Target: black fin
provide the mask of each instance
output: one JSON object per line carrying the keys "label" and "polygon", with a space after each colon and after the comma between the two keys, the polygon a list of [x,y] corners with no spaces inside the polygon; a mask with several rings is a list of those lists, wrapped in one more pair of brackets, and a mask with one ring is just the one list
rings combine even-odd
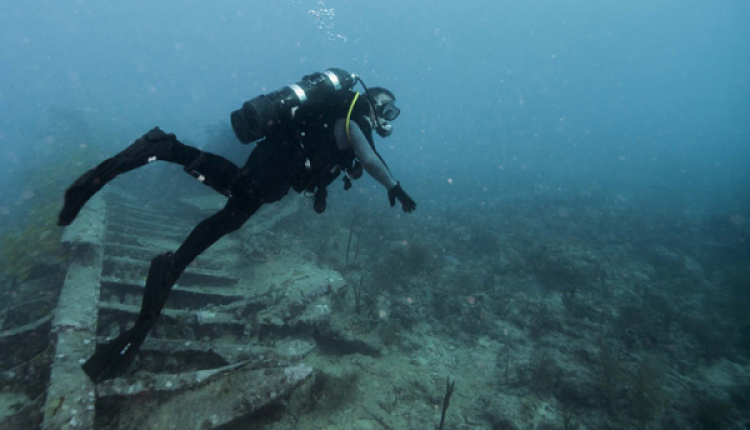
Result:
{"label": "black fin", "polygon": [[110,180],[116,176],[118,172],[119,164],[115,159],[107,159],[99,165],[83,174],[66,190],[65,194],[64,205],[59,215],[58,225],[66,226],[71,224],[87,201],[102,188]]}
{"label": "black fin", "polygon": [[134,327],[124,332],[104,346],[84,363],[82,367],[91,380],[97,383],[120,375],[125,372],[134,359],[143,342],[155,324],[167,300],[169,293],[177,278],[174,272],[174,253],[168,252],[159,255],[152,260],[149,270],[139,317]]}
{"label": "black fin", "polygon": [[134,359],[141,345],[150,331],[148,324],[136,324],[134,327],[124,332],[104,346],[87,360],[82,366],[84,371],[94,383],[98,383],[119,376],[125,372]]}
{"label": "black fin", "polygon": [[172,160],[170,154],[176,139],[174,134],[167,134],[156,127],[140,138],[118,154],[104,161],[78,178],[66,191],[64,205],[59,215],[58,225],[66,226],[71,224],[87,201],[110,181],[119,175],[144,165],[157,159]]}

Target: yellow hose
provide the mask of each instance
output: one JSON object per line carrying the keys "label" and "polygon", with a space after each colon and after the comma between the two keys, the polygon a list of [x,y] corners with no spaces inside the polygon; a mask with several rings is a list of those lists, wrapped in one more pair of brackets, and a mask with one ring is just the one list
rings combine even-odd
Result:
{"label": "yellow hose", "polygon": [[346,134],[349,140],[350,141],[351,141],[350,130],[349,126],[350,122],[350,117],[356,102],[360,94],[357,90],[354,97],[347,114],[345,127],[346,131]]}

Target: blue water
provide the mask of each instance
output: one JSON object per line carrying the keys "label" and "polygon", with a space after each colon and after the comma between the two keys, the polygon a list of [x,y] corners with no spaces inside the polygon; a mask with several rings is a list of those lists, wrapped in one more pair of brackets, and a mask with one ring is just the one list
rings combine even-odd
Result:
{"label": "blue water", "polygon": [[[437,349],[401,339],[391,350],[438,355],[445,344],[474,355],[476,344],[503,346],[481,367],[506,383],[483,386],[490,394],[458,400],[486,413],[482,421],[502,429],[494,399],[526,398],[520,383],[530,365],[543,370],[545,355],[535,363],[525,348],[548,348],[552,338],[562,343],[560,362],[586,372],[568,371],[564,386],[581,385],[581,394],[537,386],[562,418],[562,403],[580,403],[606,419],[628,417],[621,428],[682,428],[726,428],[730,423],[750,423],[746,408],[748,393],[750,229],[750,3],[746,0],[705,1],[693,0],[520,0],[434,1],[274,0],[154,1],[30,0],[0,3],[0,236],[32,224],[31,236],[42,244],[61,231],[40,207],[61,200],[65,185],[106,155],[112,155],[156,125],[187,143],[243,161],[251,148],[230,139],[217,141],[217,129],[226,133],[230,114],[247,100],[298,81],[305,75],[336,66],[358,74],[370,86],[384,86],[395,93],[401,112],[390,139],[375,139],[379,152],[419,208],[411,215],[388,209],[385,189],[366,175],[344,194],[338,181],[330,189],[328,213],[312,222],[336,224],[298,236],[326,264],[345,273],[350,284],[362,289],[381,278],[390,282],[373,303],[390,305],[348,327],[375,330],[387,315],[407,334],[421,323],[434,326]],[[632,379],[623,378],[602,402],[608,364],[622,367],[622,375],[646,375],[651,354],[664,361],[664,392],[674,396],[638,419]],[[168,196],[208,192],[173,166],[130,174],[143,207]],[[0,305],[27,300],[19,275],[5,273],[0,265]],[[442,393],[418,393],[429,413]],[[349,245],[334,237],[351,228]],[[513,410],[525,416],[529,405],[518,403]],[[39,263],[64,270],[64,261]],[[4,248],[0,262],[17,251]],[[345,247],[348,266],[338,264]],[[19,243],[33,250],[33,240]]]}
{"label": "blue water", "polygon": [[337,65],[362,76],[369,85],[384,85],[395,92],[403,112],[393,137],[379,148],[400,181],[421,196],[421,207],[442,206],[448,198],[479,202],[519,192],[557,190],[562,193],[600,190],[647,202],[670,200],[675,211],[740,211],[747,208],[750,147],[750,58],[748,54],[750,5],[746,2],[652,1],[611,2],[591,1],[481,1],[467,2],[391,1],[280,1],[152,2],[139,0],[125,3],[82,1],[3,2],[0,10],[0,169],[3,173],[2,217],[18,215],[14,209],[25,200],[22,177],[42,151],[71,152],[77,148],[55,148],[53,109],[69,109],[109,130],[114,139],[100,143],[108,154],[156,124],[195,144],[206,143],[205,126],[223,121],[247,99],[298,80],[302,75]]}

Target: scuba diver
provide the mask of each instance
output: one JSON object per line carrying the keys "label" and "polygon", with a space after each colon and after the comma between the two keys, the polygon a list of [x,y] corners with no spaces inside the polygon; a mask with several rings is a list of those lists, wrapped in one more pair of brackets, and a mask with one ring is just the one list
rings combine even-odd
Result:
{"label": "scuba diver", "polygon": [[[182,143],[175,136],[154,128],[117,155],[104,161],[78,178],[65,192],[64,206],[59,215],[59,225],[69,225],[90,198],[116,176],[157,160],[172,162],[183,166],[187,173],[229,198],[223,208],[198,224],[176,251],[159,254],[150,263],[140,312],[135,325],[102,347],[83,364],[82,368],[95,383],[118,376],[127,369],[162,311],[171,289],[185,269],[195,258],[223,236],[238,229],[264,204],[277,202],[291,190],[312,193],[314,210],[321,214],[326,208],[327,186],[344,171],[344,189],[351,188],[351,179],[359,178],[363,170],[386,188],[390,205],[394,206],[397,200],[406,213],[416,210],[416,204],[393,177],[374,146],[372,131],[385,138],[392,133],[391,123],[399,114],[393,93],[382,87],[367,88],[359,77],[336,67],[309,75],[295,84],[245,102],[241,108],[231,113],[231,124],[237,138],[243,143],[258,142],[242,168],[222,157]],[[353,89],[358,82],[364,89],[363,95]]]}

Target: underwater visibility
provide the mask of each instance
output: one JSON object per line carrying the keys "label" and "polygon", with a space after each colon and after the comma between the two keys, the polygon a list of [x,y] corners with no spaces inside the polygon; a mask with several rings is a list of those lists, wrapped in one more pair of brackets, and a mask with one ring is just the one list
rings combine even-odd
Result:
{"label": "underwater visibility", "polygon": [[635,0],[620,5],[593,1],[355,2],[342,0],[220,1],[200,3],[132,1],[125,4],[81,0],[0,5],[0,167],[5,176],[0,202],[0,429],[254,429],[403,430],[750,429],[750,252],[750,59],[748,55],[750,4]]}

